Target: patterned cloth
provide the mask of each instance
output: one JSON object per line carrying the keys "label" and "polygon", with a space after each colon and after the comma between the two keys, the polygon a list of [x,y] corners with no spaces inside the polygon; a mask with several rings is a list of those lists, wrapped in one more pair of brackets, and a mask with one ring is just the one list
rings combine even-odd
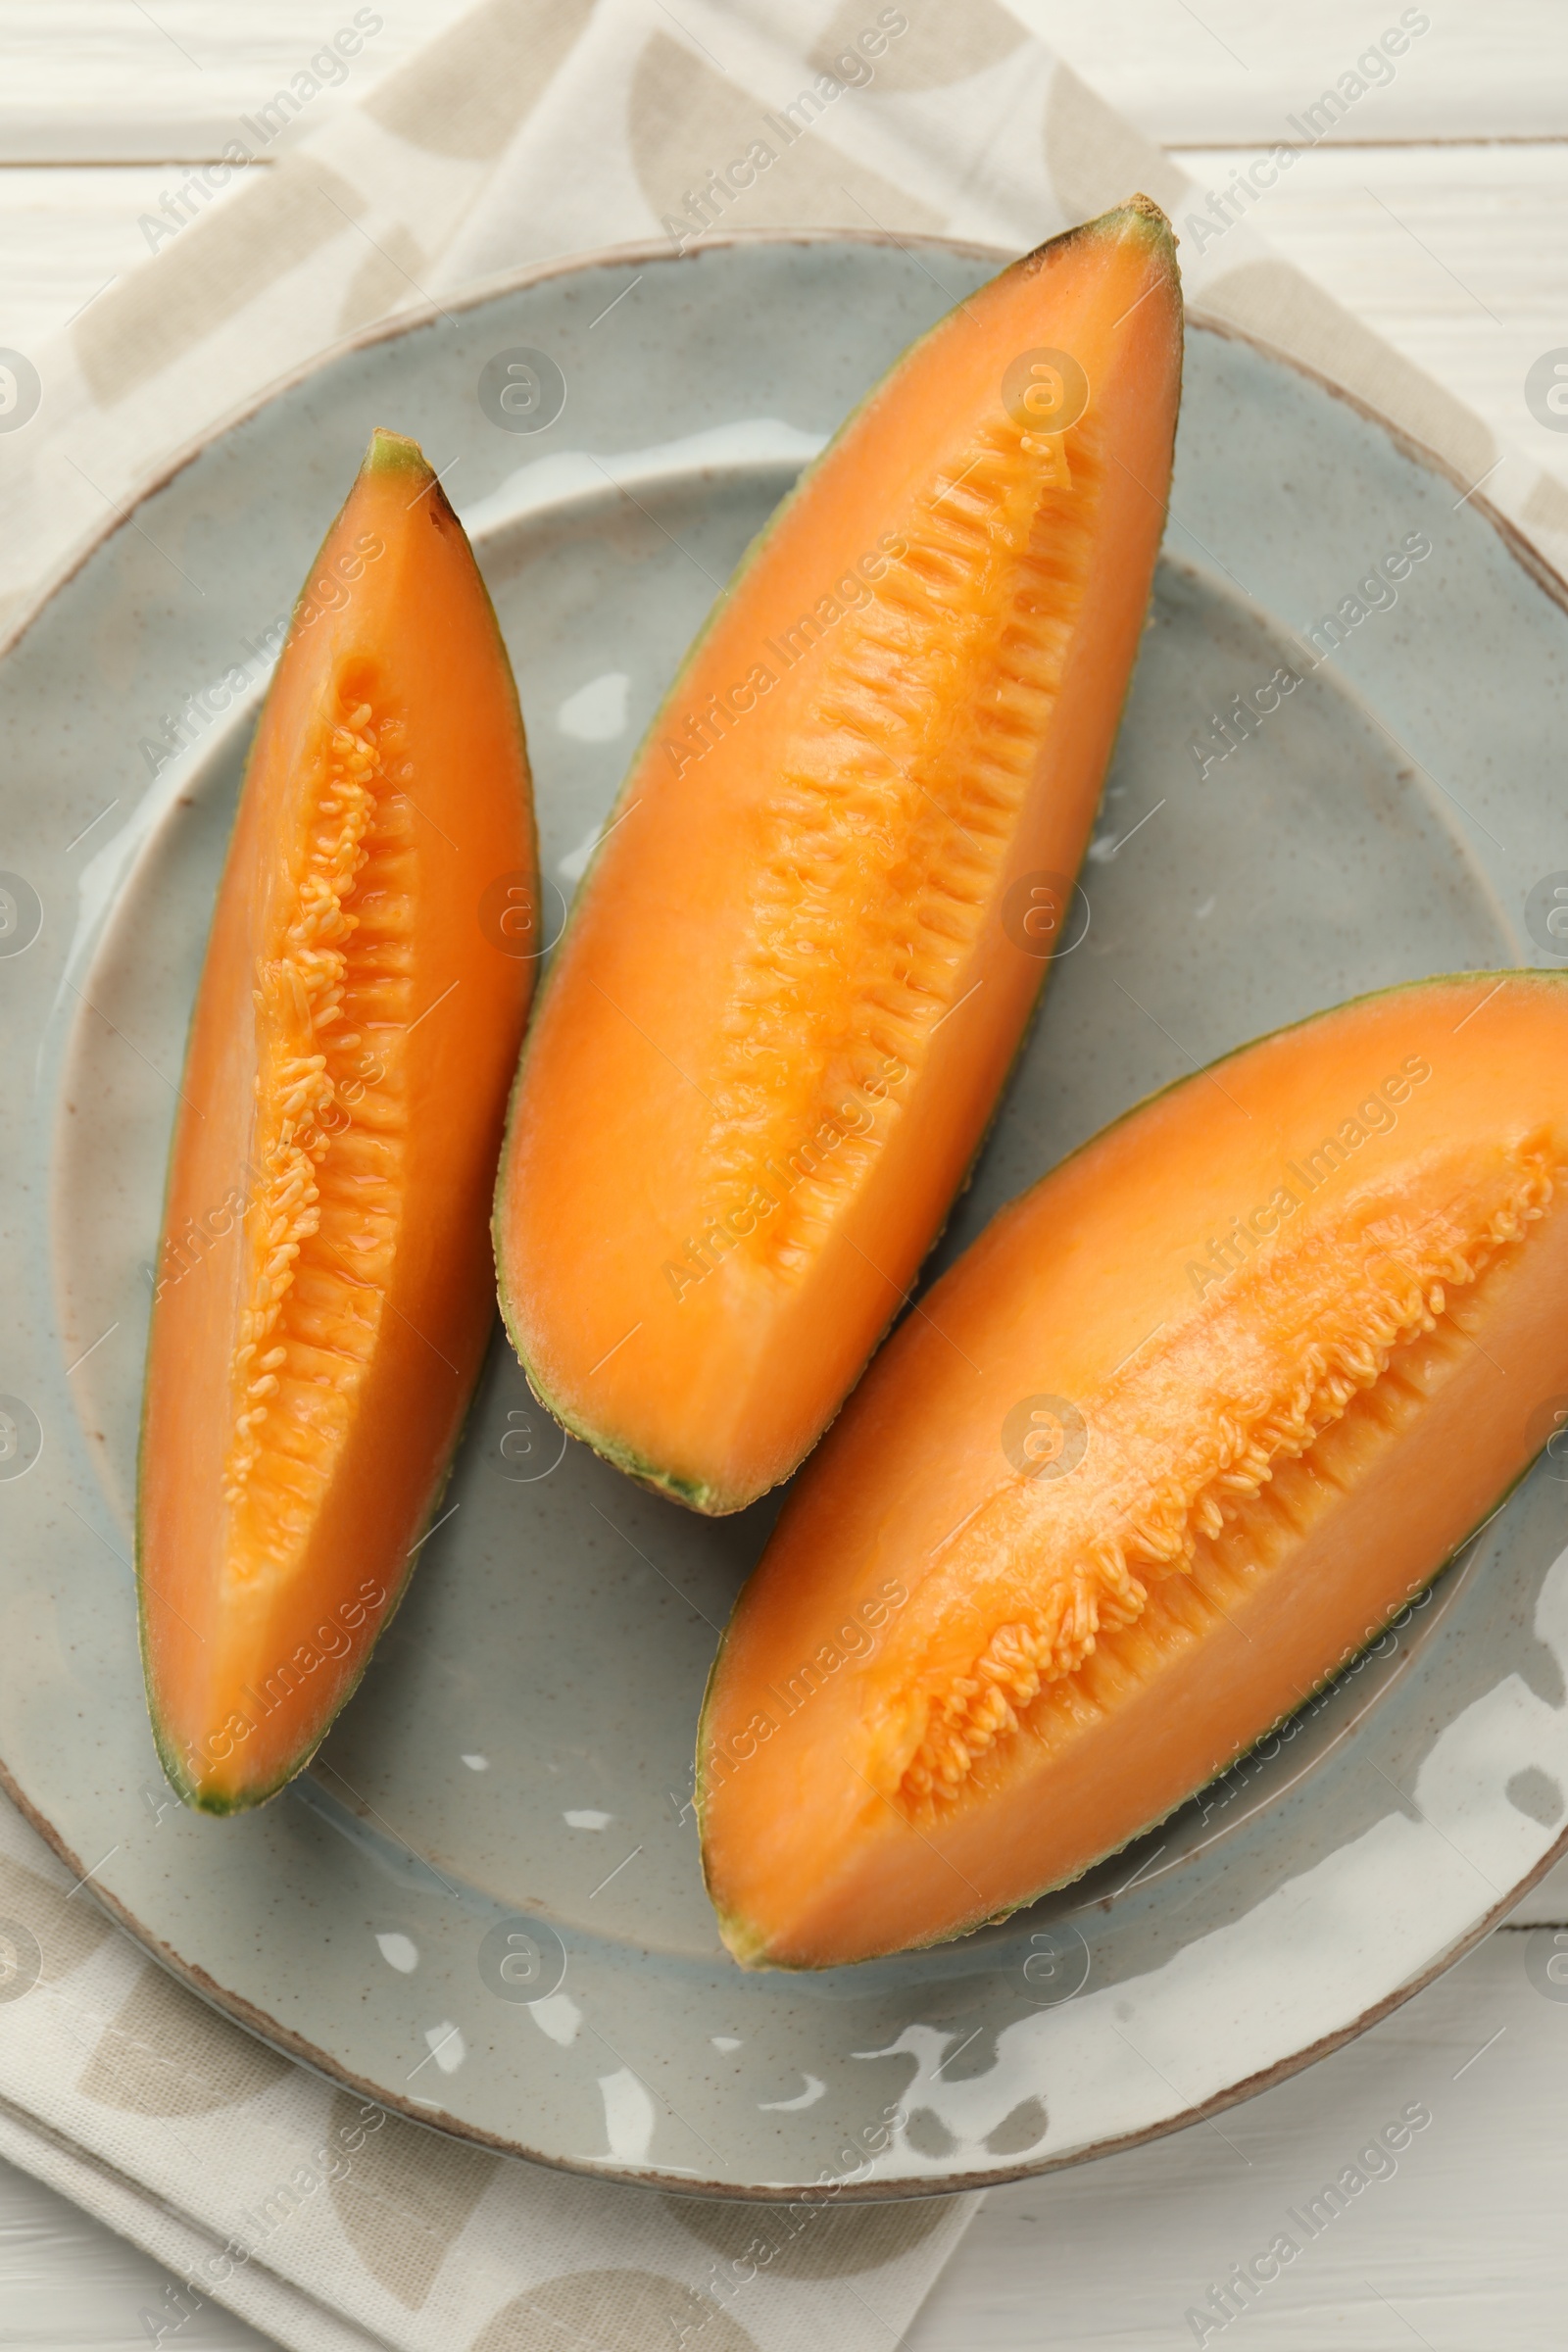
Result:
{"label": "patterned cloth", "polygon": [[0,1797],[0,2154],[64,2192],[155,2256],[182,2283],[137,2315],[149,2339],[174,2347],[206,2301],[223,2302],[296,2352],[364,2352],[386,2344],[419,2352],[873,2352],[896,2345],[980,2200],[976,2195],[875,2205],[711,2203],[557,2174],[434,2134],[322,2082],[210,2009],[112,1926],[15,1810]]}
{"label": "patterned cloth", "polygon": [[[1337,117],[1328,95],[1214,190],[1200,190],[1029,35],[1027,0],[485,0],[410,63],[376,79],[377,11],[345,3],[339,32],[236,126],[227,164],[191,172],[142,222],[150,258],[107,288],[46,348],[0,356],[0,641],[8,640],[115,514],[270,381],[308,368],[337,338],[517,266],[625,239],[682,246],[701,234],[806,225],[945,232],[1016,250],[1143,187],[1174,216],[1190,301],[1291,353],[1396,420],[1542,542],[1555,563],[1568,562],[1568,493],[1265,246],[1250,212]],[[699,2349],[703,2352],[823,2352],[898,2341],[978,2199],[820,2210],[802,2228],[783,2209],[708,2205],[557,2176],[430,2135],[308,2075],[210,2011],[116,1932],[0,1799],[0,2152],[68,2193],[193,2283],[144,2319],[149,2337],[171,2341],[208,2294],[301,2352],[388,2344],[434,2352]],[[1386,78],[1346,62],[1336,107],[1370,131]],[[313,101],[346,77],[360,94],[313,128]]]}

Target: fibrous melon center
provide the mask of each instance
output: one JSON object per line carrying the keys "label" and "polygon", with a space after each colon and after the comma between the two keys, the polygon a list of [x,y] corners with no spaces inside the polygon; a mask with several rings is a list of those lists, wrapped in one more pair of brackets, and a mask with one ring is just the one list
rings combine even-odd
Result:
{"label": "fibrous melon center", "polygon": [[[1054,1693],[1098,1654],[1126,1651],[1129,1668],[1148,1646],[1138,1633],[1155,1584],[1192,1583],[1194,1607],[1221,1609],[1229,1572],[1277,1558],[1383,1443],[1408,1426],[1448,1368],[1479,1344],[1469,1332],[1489,1275],[1509,1261],[1562,1181],[1544,1149],[1521,1147],[1419,1220],[1390,1201],[1363,1195],[1338,1221],[1248,1267],[1162,1349],[1146,1351],[1088,1411],[1089,1445],[1081,1468],[1059,1482],[1020,1476],[1000,1487],[962,1528],[915,1598],[918,1619],[974,1627],[976,1602],[991,1631],[956,1657],[951,1641],[906,1657],[900,1697],[881,1706],[873,1726],[872,1778],[915,1818],[957,1798],[981,1758],[1025,1730],[1040,1731]],[[1175,1625],[1181,1603],[1158,1613]]]}
{"label": "fibrous melon center", "polygon": [[380,1326],[396,1242],[405,1128],[402,1041],[410,1023],[414,862],[409,805],[394,786],[401,721],[359,700],[322,732],[304,786],[305,808],[256,967],[256,1106],[244,1219],[244,1298],[230,1372],[232,1422],[226,1468],[229,1572],[242,1583],[286,1571],[308,1537]]}
{"label": "fibrous melon center", "polygon": [[750,895],[749,938],[723,1024],[721,1056],[707,1090],[715,1113],[709,1146],[715,1208],[757,1211],[751,1253],[787,1277],[811,1265],[833,1215],[874,1160],[869,1104],[899,1102],[942,1018],[954,1008],[975,940],[995,911],[1000,878],[1054,709],[1090,575],[1105,465],[1093,415],[1047,446],[1002,416],[915,497],[900,527],[905,552],[824,629],[806,657],[808,702],[781,768]]}

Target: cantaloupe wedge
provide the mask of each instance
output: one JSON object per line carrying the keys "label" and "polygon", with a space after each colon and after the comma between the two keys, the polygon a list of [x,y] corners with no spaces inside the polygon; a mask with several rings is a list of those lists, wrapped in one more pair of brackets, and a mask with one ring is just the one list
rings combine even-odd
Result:
{"label": "cantaloupe wedge", "polygon": [[1073,1879],[1178,1806],[1363,1647],[1491,1512],[1550,1432],[1549,1402],[1568,1393],[1568,976],[1511,972],[1441,979],[1356,1002],[1251,1046],[1137,1108],[1001,1213],[881,1352],[793,1494],[737,1609],[713,1670],[700,1737],[699,1790],[707,1879],[730,1949],[745,1963],[820,1968],[959,1935]]}
{"label": "cantaloupe wedge", "polygon": [[816,1441],[903,1299],[981,1140],[1029,1015],[1084,847],[1143,624],[1163,518],[1179,389],[1182,318],[1172,237],[1159,210],[1142,197],[1032,253],[967,299],[896,365],[784,504],[720,601],[641,749],[559,949],[519,1072],[496,1205],[502,1309],[534,1390],[564,1423],[631,1474],[705,1512],[734,1511],[786,1476]]}
{"label": "cantaloupe wedge", "polygon": [[527,758],[509,661],[465,535],[415,443],[379,432],[301,595],[255,740],[200,982],[174,1135],[146,1376],[138,1511],[141,1631],[149,1708],[166,1774],[188,1802],[222,1813],[259,1802],[306,1763],[356,1681],[406,1581],[449,1462],[494,1314],[486,1220],[507,1099],[535,968],[519,924],[535,902],[535,848]]}

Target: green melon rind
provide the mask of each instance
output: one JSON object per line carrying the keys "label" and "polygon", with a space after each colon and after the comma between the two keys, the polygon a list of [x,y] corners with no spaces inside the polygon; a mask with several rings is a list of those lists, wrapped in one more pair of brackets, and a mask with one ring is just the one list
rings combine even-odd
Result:
{"label": "green melon rind", "polygon": [[[556,1398],[523,1342],[509,1296],[504,1241],[508,1176],[518,1103],[531,1045],[525,1037],[513,1088],[496,1185],[492,1222],[500,1310],[508,1335],[532,1395],[559,1424],[636,1483],[706,1516],[730,1516],[760,1499],[766,1489],[732,1496],[701,1481],[684,1478],[646,1457],[612,1432],[593,1423]],[[560,966],[560,952],[587,900],[603,846],[629,806],[628,795],[670,707],[676,703],[719,616],[745,583],[778,525],[811,487],[817,473],[869,406],[947,323],[951,310],[902,351],[803,472],[745,550],[727,583],[693,641],[634,753],[573,897],[550,971],[543,976],[535,1001],[535,1019]],[[998,274],[1033,270],[1045,255],[1104,231],[1108,223],[1129,218],[1155,243],[1164,247],[1170,277],[1177,278],[1176,240],[1167,217],[1152,199],[1137,193],[1122,205],[1048,239]],[[1056,958],[1043,959],[1040,981],[995,1102],[941,1225],[933,1232],[926,1255],[940,1244],[956,1202],[967,1189],[1028,1039]],[[868,1363],[902,1310],[896,1304],[865,1355]],[[1130,670],[1118,714],[1118,730],[1133,681]],[[1171,437],[1179,414],[1181,377],[1179,369]],[[819,1444],[836,1412],[812,1441]]]}
{"label": "green melon rind", "polygon": [[[986,1926],[1002,1924],[1045,1896],[1072,1885],[1168,1820],[1272,1734],[1291,1721],[1368,1653],[1395,1620],[1422,1596],[1495,1516],[1531,1471],[1535,1456],[1504,1487],[1491,1508],[1401,1601],[1377,1623],[1353,1654],[1329,1670],[1301,1698],[1234,1751],[1229,1759],[1171,1806],[1150,1818],[1121,1841],[1088,1860],[1078,1873],[1040,1886],[1006,1909],[897,1947],[898,1952],[923,1950],[960,1939]],[[1494,970],[1427,976],[1367,992],[1245,1042],[1203,1068],[1184,1074],[1138,1100],[998,1211],[999,1217],[1020,1205],[1038,1188],[1110,1134],[1165,1097],[1217,1071],[1261,1046],[1328,1022],[1356,1007],[1418,991],[1458,988],[1500,977]],[[693,1801],[699,1834],[704,1883],[727,1949],[744,1970],[774,1968],[798,1975],[848,1965],[864,1965],[892,1954],[868,1955],[863,1963],[797,1962],[770,1958],[764,1937],[718,1901],[711,1883],[705,1830],[708,1795],[704,1778],[708,1725],[729,1638],[747,1598],[744,1586],[708,1675],[698,1724]],[[1506,969],[1501,978],[1550,983],[1568,989],[1568,969],[1520,966]]]}
{"label": "green melon rind", "polygon": [[[144,1568],[144,1538],[138,1499],[134,1543],[138,1642],[151,1733],[160,1764],[171,1788],[190,1809],[224,1819],[253,1809],[273,1796],[311,1763],[342,1710],[359,1688],[375,1649],[405,1596],[418,1555],[452,1477],[479,1376],[477,1371],[446,1466],[439,1472],[420,1532],[375,1634],[316,1736],[264,1786],[220,1796],[193,1784],[154,1703]],[[360,470],[425,474],[434,485],[433,500],[460,530],[461,525],[417,442],[380,427],[374,429]],[[500,680],[510,701],[524,777],[528,780],[528,823],[534,869],[538,869],[538,837],[525,730],[513,667],[494,605],[475,561],[474,571],[494,634]],[[290,628],[269,685],[269,698],[292,640],[294,619],[317,568],[354,494],[353,485],[326,531],[291,610]],[[156,1286],[149,1320],[137,1451],[138,1498],[141,1492],[147,1434],[148,1374],[157,1310]],[[173,1161],[172,1145],[166,1171],[159,1228],[160,1250],[167,1227]],[[182,1076],[187,1073],[201,983],[188,1021]],[[242,779],[238,808],[248,785],[264,703]],[[227,857],[218,894],[227,876]]]}
{"label": "green melon rind", "polygon": [[375,427],[360,468],[362,472],[403,471],[437,479],[416,440],[382,427]]}

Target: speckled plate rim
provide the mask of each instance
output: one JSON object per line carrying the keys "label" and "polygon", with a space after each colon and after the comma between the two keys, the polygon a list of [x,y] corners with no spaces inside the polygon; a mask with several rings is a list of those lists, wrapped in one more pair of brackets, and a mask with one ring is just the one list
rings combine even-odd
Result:
{"label": "speckled plate rim", "polygon": [[[1058,2154],[900,2180],[835,2182],[828,2188],[694,2180],[690,2174],[550,2153],[446,2114],[436,2116],[346,2066],[181,1955],[92,1878],[81,1856],[29,1798],[0,1755],[0,1788],[76,1879],[78,1886],[155,1960],[209,2006],[335,2087],[351,2090],[422,2129],[575,2177],[690,2197],[740,2203],[886,2202],[985,2188],[1064,2170],[1165,2137],[1244,2103],[1344,2046],[1401,2007],[1466,1956],[1568,1852],[1568,1825],[1532,1867],[1433,1959],[1340,2027],[1204,2098],[1143,2127],[1104,2136]],[[500,298],[590,272],[691,260],[724,248],[858,245],[909,253],[912,248],[1004,266],[1015,255],[988,242],[847,228],[739,229],[693,241],[677,255],[664,241],[638,240],[590,250],[493,274],[442,302],[430,301],[338,340],[269,382],[166,456],[126,493],[123,505],[71,550],[0,638],[2,662],[102,548],[134,522],[137,511],[224,437],[279,398],[352,354],[391,342]],[[1568,583],[1526,533],[1446,460],[1355,392],[1276,344],[1198,306],[1186,307],[1187,324],[1248,347],[1337,400],[1382,432],[1403,457],[1460,491],[1541,591],[1568,614]]]}

